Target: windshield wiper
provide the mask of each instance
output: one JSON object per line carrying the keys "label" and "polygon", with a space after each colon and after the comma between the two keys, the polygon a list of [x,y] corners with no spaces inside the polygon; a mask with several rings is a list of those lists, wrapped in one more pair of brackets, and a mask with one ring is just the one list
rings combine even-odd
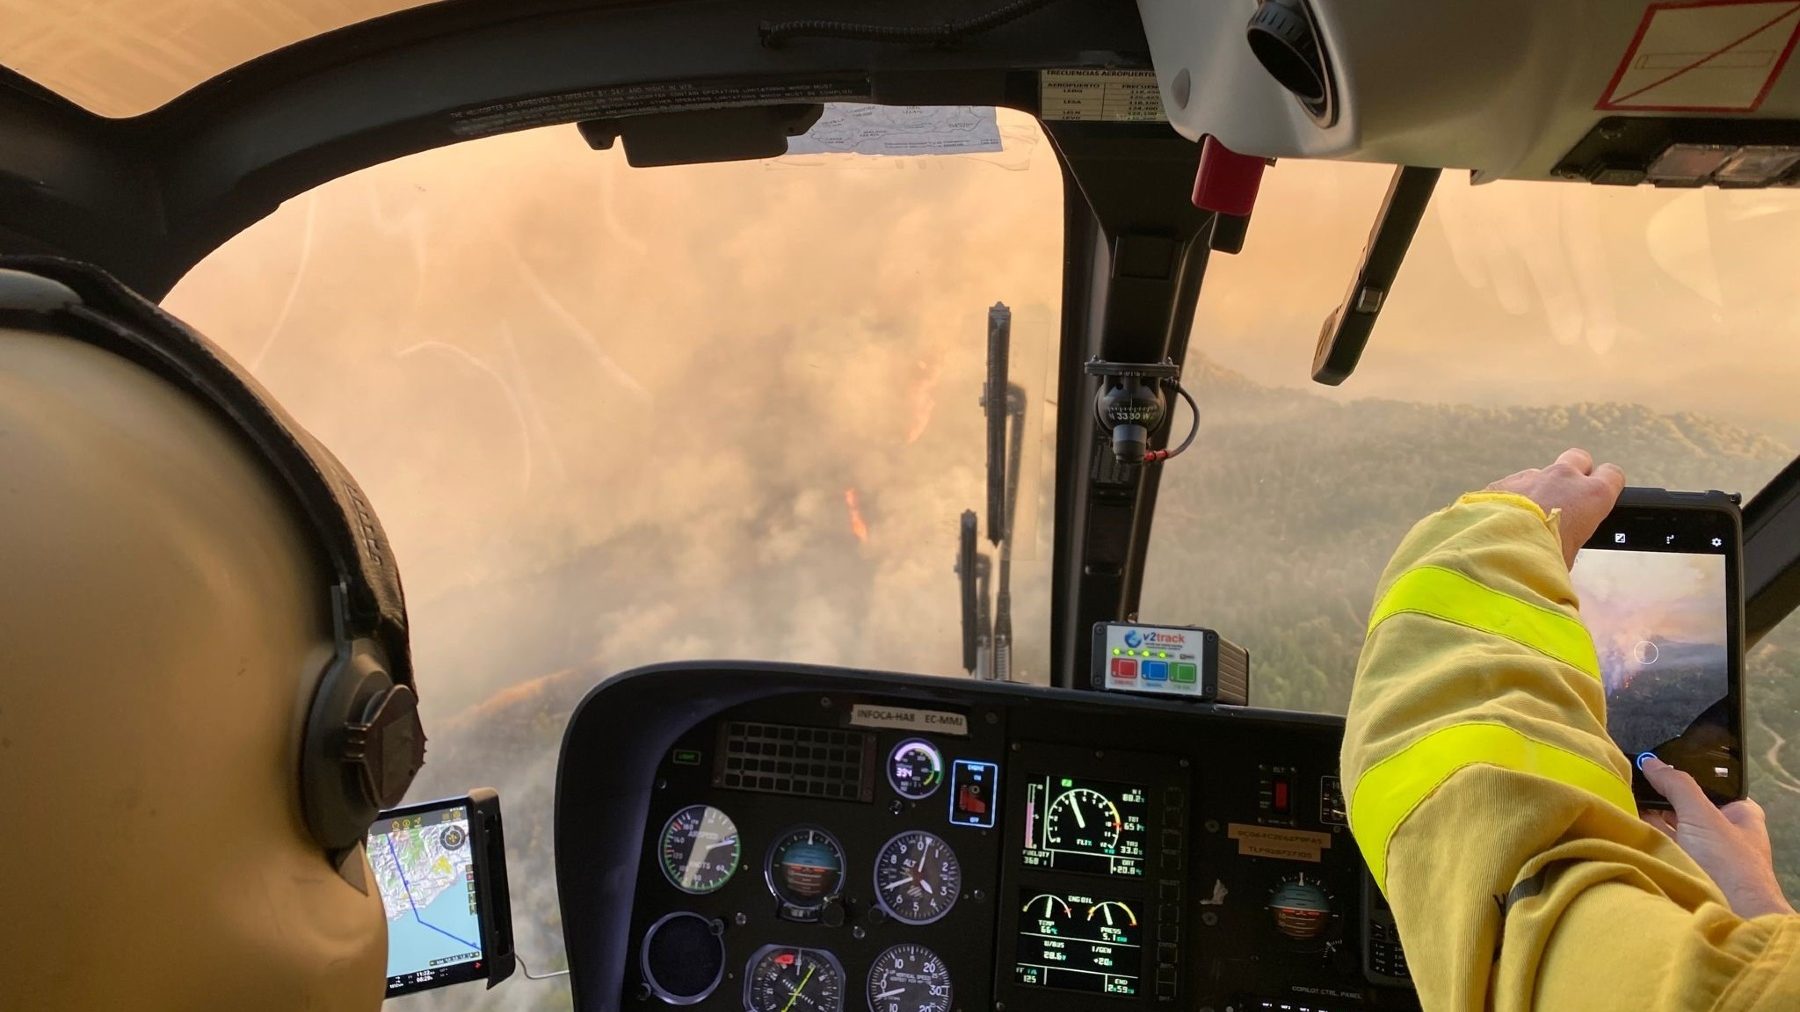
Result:
{"label": "windshield wiper", "polygon": [[1441,172],[1439,168],[1397,167],[1344,301],[1325,321],[1315,353],[1311,377],[1320,384],[1339,385],[1351,375],[1358,363],[1420,223]]}
{"label": "windshield wiper", "polygon": [[[973,511],[965,511],[961,520],[957,566],[963,627],[963,666],[973,677],[991,680],[1012,680],[1012,636],[1010,582],[1012,552],[1023,451],[1026,404],[1025,389],[1008,381],[1012,311],[1001,302],[989,309],[987,374],[980,401],[986,418],[987,449],[986,464],[988,539],[998,547],[998,566],[977,549],[976,518]],[[997,569],[996,591],[990,616],[990,577]]]}

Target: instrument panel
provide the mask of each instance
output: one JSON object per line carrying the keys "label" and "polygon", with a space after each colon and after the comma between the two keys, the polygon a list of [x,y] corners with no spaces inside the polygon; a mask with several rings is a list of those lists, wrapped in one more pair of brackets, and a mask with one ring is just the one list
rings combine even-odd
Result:
{"label": "instrument panel", "polygon": [[1347,830],[1335,766],[1342,722],[1330,718],[957,680],[764,665],[678,665],[619,677],[594,690],[572,718],[559,775],[556,857],[577,1009],[693,1009],[738,1012],[1059,1012],[1079,1009],[1310,1010],[1416,1008],[1400,954]]}

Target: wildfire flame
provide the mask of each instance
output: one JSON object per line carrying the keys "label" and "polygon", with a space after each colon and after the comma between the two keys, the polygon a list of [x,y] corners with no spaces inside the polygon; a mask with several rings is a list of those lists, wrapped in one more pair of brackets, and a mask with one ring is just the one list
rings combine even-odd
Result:
{"label": "wildfire flame", "polygon": [[853,486],[845,489],[844,496],[849,516],[851,531],[860,543],[867,544],[869,537],[869,531],[860,509],[857,491]]}
{"label": "wildfire flame", "polygon": [[915,443],[924,433],[929,426],[936,403],[934,389],[941,371],[941,363],[922,361],[917,362],[918,374],[910,385],[908,395],[911,411],[911,423],[904,441],[908,445]]}

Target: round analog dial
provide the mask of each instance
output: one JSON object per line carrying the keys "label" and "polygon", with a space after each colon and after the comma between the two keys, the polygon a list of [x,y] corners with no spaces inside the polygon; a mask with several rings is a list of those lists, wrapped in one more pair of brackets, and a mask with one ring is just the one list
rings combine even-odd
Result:
{"label": "round analog dial", "polygon": [[868,998],[870,1012],[949,1012],[953,994],[950,974],[942,959],[930,949],[918,944],[906,943],[890,947],[878,956],[871,967],[868,978]]}
{"label": "round analog dial", "polygon": [[1277,930],[1289,938],[1300,941],[1309,941],[1325,937],[1337,927],[1340,915],[1334,910],[1333,897],[1318,876],[1302,872],[1281,878],[1269,895],[1268,908]]}
{"label": "round analog dial", "polygon": [[1121,813],[1112,800],[1091,788],[1079,787],[1064,792],[1052,801],[1045,818],[1045,841],[1048,846],[1071,850],[1098,850],[1108,853],[1117,846],[1123,825]]}
{"label": "round analog dial", "polygon": [[844,878],[845,859],[841,844],[829,833],[816,827],[800,826],[779,837],[770,851],[765,872],[766,881],[774,895],[792,912],[816,912],[841,891]]}
{"label": "round analog dial", "polygon": [[741,856],[741,844],[737,827],[723,811],[706,805],[694,805],[678,810],[666,823],[660,836],[658,852],[663,873],[675,887],[690,894],[706,894],[721,888],[737,870]]}
{"label": "round analog dial", "polygon": [[822,950],[767,945],[753,956],[746,970],[744,1005],[748,1012],[843,1012],[843,971],[835,957]]}
{"label": "round analog dial", "polygon": [[903,923],[916,925],[934,922],[949,912],[959,896],[962,882],[960,864],[949,844],[932,833],[914,830],[898,834],[885,844],[877,859],[874,878],[878,902],[887,913]]}
{"label": "round analog dial", "polygon": [[910,800],[921,800],[929,797],[937,791],[944,779],[944,769],[942,755],[934,744],[922,739],[911,739],[899,743],[891,753],[888,765],[888,777],[891,785],[897,794]]}

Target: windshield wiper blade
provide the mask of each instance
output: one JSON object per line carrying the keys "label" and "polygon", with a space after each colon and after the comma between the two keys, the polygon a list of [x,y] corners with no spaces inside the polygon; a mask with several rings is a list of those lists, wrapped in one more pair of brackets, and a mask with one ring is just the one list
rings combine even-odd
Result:
{"label": "windshield wiper blade", "polygon": [[1312,378],[1323,385],[1339,385],[1354,372],[1416,232],[1442,169],[1405,166],[1396,169],[1345,299],[1323,324],[1313,363]]}
{"label": "windshield wiper blade", "polygon": [[977,539],[977,518],[974,510],[966,510],[961,514],[956,572],[959,579],[963,667],[969,674],[975,674],[978,663],[977,640],[977,583],[976,579]]}
{"label": "windshield wiper blade", "polygon": [[987,355],[987,373],[981,399],[986,419],[987,454],[986,463],[987,497],[987,528],[989,541],[997,545],[1007,538],[1009,526],[1006,505],[1006,429],[1010,396],[1008,382],[1011,312],[1007,306],[998,302],[988,310]]}

